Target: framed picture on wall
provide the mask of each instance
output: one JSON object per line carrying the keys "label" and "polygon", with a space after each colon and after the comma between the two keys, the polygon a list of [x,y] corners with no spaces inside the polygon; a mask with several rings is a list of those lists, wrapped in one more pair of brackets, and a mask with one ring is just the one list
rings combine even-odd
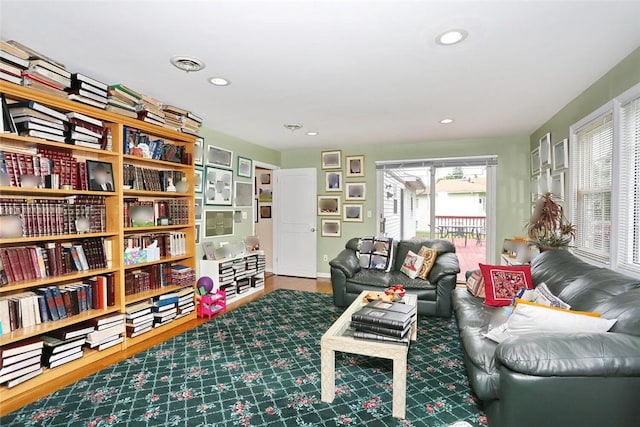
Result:
{"label": "framed picture on wall", "polygon": [[231,169],[233,164],[233,153],[232,151],[213,146],[209,146],[207,150],[207,165],[210,166],[221,167]]}
{"label": "framed picture on wall", "polygon": [[540,153],[540,167],[544,169],[551,166],[551,134],[547,133],[539,140],[540,146],[539,145]]}
{"label": "framed picture on wall", "polygon": [[560,172],[552,175],[551,176],[550,192],[559,200],[564,201],[564,178],[565,172]]}
{"label": "framed picture on wall", "polygon": [[331,171],[325,173],[325,190],[328,192],[337,192],[342,191],[343,187],[342,171]]}
{"label": "framed picture on wall", "polygon": [[203,199],[201,198],[195,198],[195,206],[194,210],[195,214],[195,219],[196,221],[200,221],[202,220],[203,210]]}
{"label": "framed picture on wall", "polygon": [[341,164],[341,150],[335,150],[333,151],[326,151],[321,153],[322,169],[341,169],[342,165]]}
{"label": "framed picture on wall", "polygon": [[252,183],[236,181],[235,184],[235,207],[252,207],[253,193],[252,187]]}
{"label": "framed picture on wall", "polygon": [[200,243],[201,227],[201,223],[196,223],[195,226],[195,243],[198,244]]}
{"label": "framed picture on wall", "polygon": [[568,168],[568,139],[567,138],[555,143],[553,146],[553,170],[562,170]]}
{"label": "framed picture on wall", "polygon": [[318,197],[318,216],[341,216],[341,196],[333,196],[323,195]]}
{"label": "framed picture on wall", "polygon": [[263,219],[271,219],[272,217],[272,207],[269,205],[265,206],[261,206],[260,209],[260,218]]}
{"label": "framed picture on wall", "polygon": [[234,211],[219,211],[211,210],[205,212],[205,220],[204,225],[205,237],[214,237],[230,235],[234,235]]}
{"label": "framed picture on wall", "polygon": [[365,177],[364,160],[364,155],[359,155],[357,156],[346,156],[346,166],[347,170],[346,173],[346,177]]}
{"label": "framed picture on wall", "polygon": [[250,178],[252,177],[252,167],[253,163],[251,159],[246,158],[239,156],[237,158],[237,176],[241,177]]}
{"label": "framed picture on wall", "polygon": [[363,204],[345,204],[343,207],[343,222],[363,222]]}
{"label": "framed picture on wall", "polygon": [[338,219],[321,219],[321,237],[341,237],[341,221]]}
{"label": "framed picture on wall", "polygon": [[196,167],[194,170],[194,192],[197,193],[202,193],[203,189],[203,183],[204,179],[203,176],[204,172],[202,167]]}
{"label": "framed picture on wall", "polygon": [[345,183],[345,199],[351,201],[366,200],[366,183]]}
{"label": "framed picture on wall", "polygon": [[538,175],[540,171],[541,167],[540,160],[540,148],[538,147],[531,151],[531,171],[532,175]]}
{"label": "framed picture on wall", "polygon": [[87,177],[90,191],[99,191],[114,192],[114,180],[112,167],[112,163],[89,160],[86,161]]}
{"label": "framed picture on wall", "polygon": [[203,164],[203,156],[204,142],[204,138],[200,137],[197,137],[195,142],[194,145],[194,149],[193,154],[194,164],[198,166],[202,166]]}
{"label": "framed picture on wall", "polygon": [[204,195],[205,197],[205,204],[210,205],[214,205],[231,206],[233,197],[233,171],[211,167],[207,167],[206,170]]}

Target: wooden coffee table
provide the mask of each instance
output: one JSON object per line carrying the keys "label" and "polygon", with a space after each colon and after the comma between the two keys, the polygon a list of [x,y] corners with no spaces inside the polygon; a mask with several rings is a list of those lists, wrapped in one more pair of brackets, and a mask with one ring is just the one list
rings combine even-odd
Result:
{"label": "wooden coffee table", "polygon": [[[392,412],[394,418],[405,419],[406,401],[406,378],[408,346],[389,342],[364,340],[355,339],[348,331],[351,319],[351,315],[365,305],[364,297],[369,291],[363,291],[359,296],[324,334],[321,339],[321,384],[322,394],[321,398],[323,402],[331,403],[335,396],[335,355],[336,351],[393,360],[393,393]],[[405,297],[405,304],[417,305],[417,296],[408,294]],[[417,321],[414,321],[411,328],[411,341],[415,341],[417,337]]]}

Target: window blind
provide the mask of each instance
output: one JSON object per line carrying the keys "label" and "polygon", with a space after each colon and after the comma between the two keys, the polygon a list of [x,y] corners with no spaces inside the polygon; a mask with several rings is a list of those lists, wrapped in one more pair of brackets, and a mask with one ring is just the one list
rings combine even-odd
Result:
{"label": "window blind", "polygon": [[620,183],[619,196],[620,202],[619,225],[620,229],[619,266],[624,269],[640,272],[640,96],[621,106],[620,113]]}
{"label": "window blind", "polygon": [[575,181],[574,204],[573,220],[577,230],[575,242],[576,246],[576,252],[583,256],[605,263],[609,262],[610,258],[612,217],[611,212],[613,145],[613,120],[612,113],[608,112],[583,126],[576,131],[574,163],[572,167]]}
{"label": "window blind", "polygon": [[387,170],[410,169],[422,168],[441,167],[454,167],[477,166],[488,166],[497,165],[497,156],[475,156],[477,157],[455,158],[449,158],[422,160],[390,161],[392,162],[376,162],[376,170]]}

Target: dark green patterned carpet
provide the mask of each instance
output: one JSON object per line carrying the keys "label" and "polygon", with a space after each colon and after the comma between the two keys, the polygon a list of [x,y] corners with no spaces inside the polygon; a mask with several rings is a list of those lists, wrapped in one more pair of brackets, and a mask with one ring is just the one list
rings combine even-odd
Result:
{"label": "dark green patterned carpet", "polygon": [[320,370],[319,339],[343,310],[333,307],[331,296],[317,293],[279,290],[78,382],[0,419],[0,426],[262,426],[444,426],[463,420],[475,426],[486,425],[486,419],[471,393],[463,363],[454,321],[423,317],[419,321],[419,335],[409,352],[407,387],[407,419],[403,421],[391,418],[391,361],[337,353],[336,398],[332,404],[320,402]]}

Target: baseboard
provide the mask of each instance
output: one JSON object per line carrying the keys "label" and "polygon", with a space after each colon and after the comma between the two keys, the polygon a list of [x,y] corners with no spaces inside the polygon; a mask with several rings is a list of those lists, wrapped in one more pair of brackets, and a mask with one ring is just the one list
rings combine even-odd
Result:
{"label": "baseboard", "polygon": [[317,278],[329,278],[331,277],[330,273],[325,273],[317,272]]}

